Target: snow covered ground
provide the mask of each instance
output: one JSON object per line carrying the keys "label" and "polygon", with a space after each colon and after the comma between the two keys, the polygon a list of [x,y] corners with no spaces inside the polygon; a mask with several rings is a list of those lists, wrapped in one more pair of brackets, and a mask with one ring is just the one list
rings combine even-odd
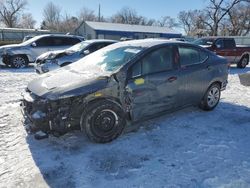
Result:
{"label": "snow covered ground", "polygon": [[250,88],[240,85],[238,73],[250,71],[250,67],[243,70],[232,68],[229,78],[229,84],[227,90],[223,92],[221,102],[213,112],[205,112],[195,108],[189,108],[148,121],[141,123],[140,128],[135,131],[124,134],[112,143],[103,145],[89,142],[82,132],[73,132],[58,138],[53,137],[39,141],[27,135],[22,124],[22,118],[19,107],[20,94],[26,86],[28,82],[37,76],[31,67],[23,70],[0,69],[0,187],[141,187],[202,188],[217,187],[246,188],[250,187]]}

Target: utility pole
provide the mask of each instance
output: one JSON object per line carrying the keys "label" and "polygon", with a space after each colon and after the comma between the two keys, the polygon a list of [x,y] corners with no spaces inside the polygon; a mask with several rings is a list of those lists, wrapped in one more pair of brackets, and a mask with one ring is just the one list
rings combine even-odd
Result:
{"label": "utility pole", "polygon": [[101,20],[101,7],[99,3],[99,7],[98,18],[99,23]]}

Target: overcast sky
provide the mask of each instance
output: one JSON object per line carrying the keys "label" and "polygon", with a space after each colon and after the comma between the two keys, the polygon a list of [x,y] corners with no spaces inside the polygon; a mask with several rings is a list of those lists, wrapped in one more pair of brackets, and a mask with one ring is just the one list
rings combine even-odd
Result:
{"label": "overcast sky", "polygon": [[[133,8],[137,11],[138,14],[145,16],[149,18],[159,19],[163,16],[170,16],[176,18],[179,12],[183,10],[201,9],[205,7],[205,0],[153,0],[155,1],[149,0],[148,1],[142,0],[53,0],[52,2],[60,6],[63,13],[67,12],[69,14],[73,16],[77,15],[82,7],[85,7],[94,10],[97,15],[98,11],[98,4],[102,5],[101,6],[101,12],[102,16],[106,17],[110,17],[123,7],[126,6]],[[34,18],[37,22],[37,27],[39,27],[42,20],[42,14],[44,6],[51,0],[28,0],[28,5],[26,11],[32,13]]]}

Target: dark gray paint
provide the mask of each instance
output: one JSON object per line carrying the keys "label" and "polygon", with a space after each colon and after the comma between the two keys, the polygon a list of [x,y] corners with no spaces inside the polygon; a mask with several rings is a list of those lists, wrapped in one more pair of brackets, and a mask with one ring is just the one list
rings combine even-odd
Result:
{"label": "dark gray paint", "polygon": [[[124,111],[129,114],[128,119],[134,121],[146,118],[152,115],[156,115],[165,111],[170,111],[188,105],[198,105],[209,86],[215,82],[221,83],[222,87],[226,85],[228,73],[227,63],[225,59],[217,56],[211,52],[207,51],[209,58],[203,63],[182,68],[178,64],[174,66],[173,70],[165,71],[158,73],[136,77],[138,78],[128,79],[128,72],[130,67],[148,53],[158,48],[170,45],[174,45],[178,46],[180,44],[190,46],[194,46],[189,44],[159,40],[144,40],[139,42],[132,41],[131,45],[144,47],[144,50],[133,59],[126,63],[121,69],[116,72],[107,74],[99,73],[93,73],[91,76],[91,71],[86,71],[87,76],[85,79],[84,74],[80,76],[66,67],[60,74],[61,70],[45,75],[29,84],[28,89],[34,94],[48,100],[57,102],[56,111],[66,105],[70,109],[67,113],[67,120],[62,126],[75,123],[79,128],[79,120],[87,104],[93,100],[106,99],[114,101],[120,104]],[[140,78],[144,78],[144,84],[136,85],[134,80]],[[57,122],[61,115],[57,115],[49,119]],[[101,93],[101,96],[95,96],[95,92]],[[173,77],[177,78],[172,81],[168,80]],[[64,105],[64,100],[68,102]],[[200,48],[202,50],[207,50]]]}

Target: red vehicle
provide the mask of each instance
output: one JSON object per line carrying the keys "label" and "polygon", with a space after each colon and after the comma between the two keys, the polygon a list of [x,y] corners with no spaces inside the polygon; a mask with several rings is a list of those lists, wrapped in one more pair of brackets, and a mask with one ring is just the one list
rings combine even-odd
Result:
{"label": "red vehicle", "polygon": [[226,58],[230,64],[237,64],[237,67],[240,68],[244,68],[249,64],[250,50],[250,46],[240,46],[236,45],[234,38],[220,37],[206,37],[196,40],[194,43],[210,50],[214,52],[218,55],[222,56]]}

